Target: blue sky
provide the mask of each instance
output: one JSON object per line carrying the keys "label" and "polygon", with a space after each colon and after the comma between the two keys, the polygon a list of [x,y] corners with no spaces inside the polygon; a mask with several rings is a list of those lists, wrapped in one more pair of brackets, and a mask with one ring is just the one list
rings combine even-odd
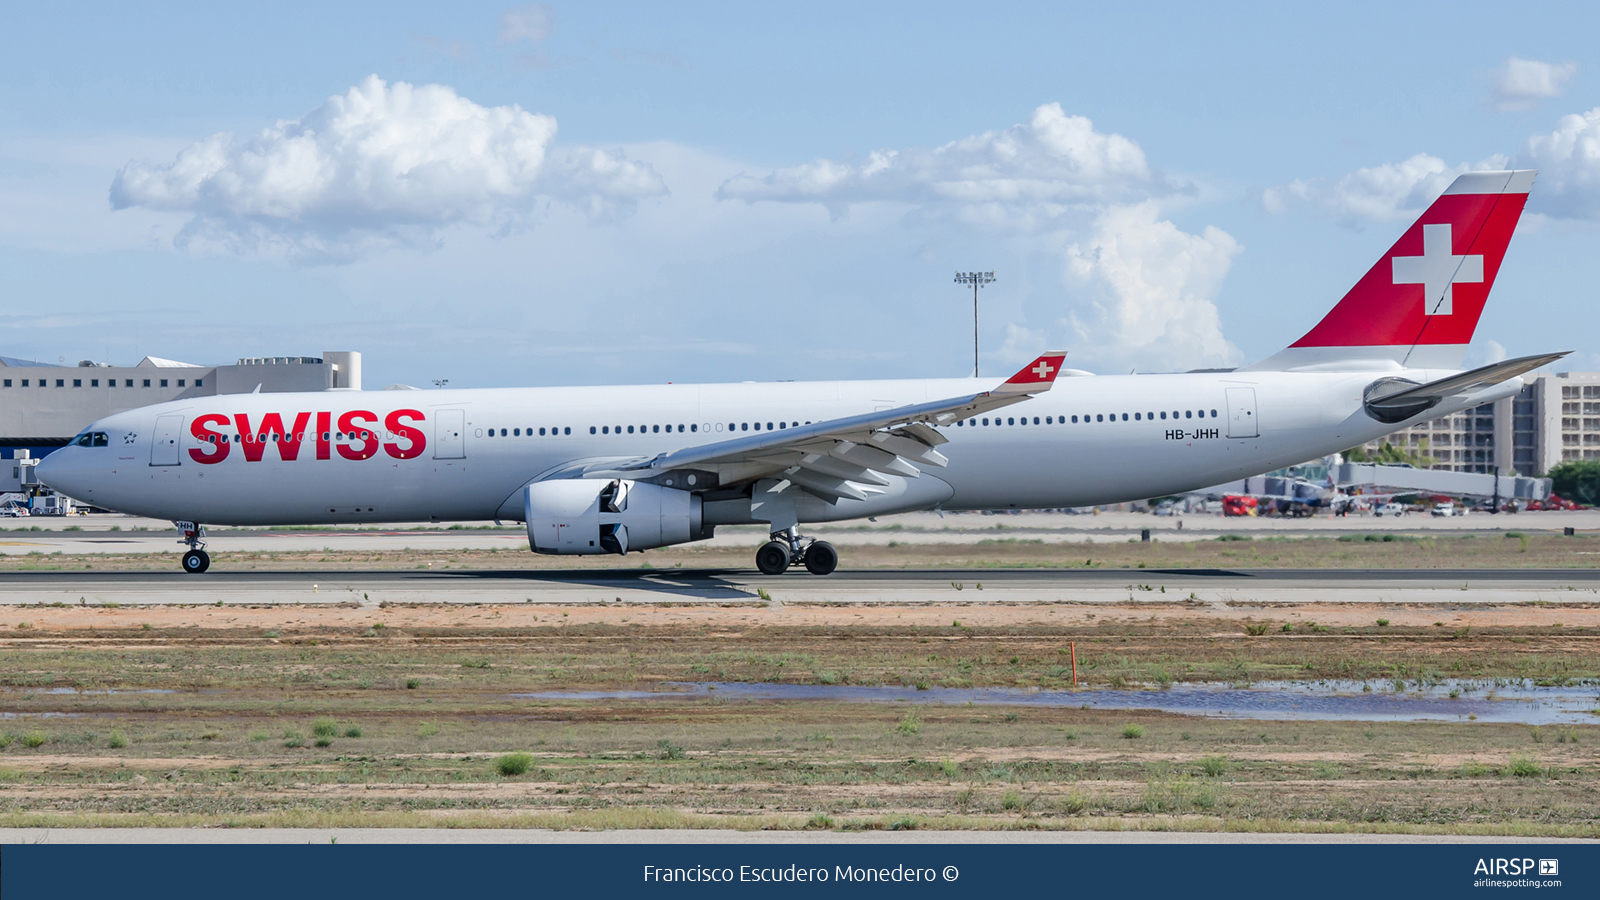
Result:
{"label": "blue sky", "polygon": [[364,350],[369,386],[444,378],[463,386],[968,374],[971,298],[950,282],[955,269],[996,268],[1000,280],[983,294],[983,370],[1000,374],[1044,348],[1068,348],[1074,365],[1103,372],[1240,364],[1272,353],[1314,324],[1456,171],[1507,162],[1544,169],[1478,332],[1476,359],[1573,348],[1572,368],[1600,369],[1600,49],[1600,16],[1585,5],[1148,6],[807,4],[792,11],[730,4],[281,4],[250,10],[210,5],[9,8],[0,51],[0,354],[130,362],[147,353],[201,362],[346,349]]}

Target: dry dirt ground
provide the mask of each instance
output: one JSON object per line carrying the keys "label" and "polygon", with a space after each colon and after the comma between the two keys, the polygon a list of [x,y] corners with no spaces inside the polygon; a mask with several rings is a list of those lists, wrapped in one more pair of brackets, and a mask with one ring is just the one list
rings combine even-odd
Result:
{"label": "dry dirt ground", "polygon": [[828,829],[1083,829],[1428,832],[1600,838],[1600,724],[1531,727],[1488,723],[1262,722],[1072,708],[813,702],[743,702],[701,697],[527,699],[517,693],[560,690],[656,690],[669,681],[1072,688],[1071,647],[1084,683],[1104,688],[1200,681],[1380,679],[1404,689],[1449,678],[1600,685],[1599,618],[1593,605],[1460,607],[1329,604],[1201,606],[1176,599],[1124,606],[1059,604],[815,605],[758,602],[634,605],[12,607],[0,620],[0,827],[117,825]]}

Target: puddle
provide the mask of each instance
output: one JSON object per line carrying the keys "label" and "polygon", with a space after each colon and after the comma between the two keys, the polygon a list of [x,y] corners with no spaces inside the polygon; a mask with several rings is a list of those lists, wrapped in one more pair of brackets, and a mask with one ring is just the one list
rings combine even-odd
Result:
{"label": "puddle", "polygon": [[544,700],[634,700],[713,699],[747,701],[901,702],[928,705],[995,705],[1157,711],[1220,718],[1268,720],[1435,721],[1474,721],[1538,725],[1600,722],[1591,711],[1600,708],[1600,691],[1595,687],[1538,687],[1526,682],[1482,682],[1452,681],[1395,692],[1388,682],[1258,682],[1238,687],[1224,683],[1176,684],[1166,690],[1045,690],[1022,688],[933,688],[925,690],[902,686],[723,683],[667,683],[662,691],[562,691],[511,694],[512,698]]}
{"label": "puddle", "polygon": [[43,694],[54,695],[110,695],[133,694],[174,694],[176,690],[166,689],[84,689],[69,687],[50,687],[48,688],[5,688],[2,692],[9,693]]}
{"label": "puddle", "polygon": [[83,718],[86,714],[74,713],[50,712],[0,712],[0,720],[10,720],[24,718],[45,718],[49,719],[64,718]]}

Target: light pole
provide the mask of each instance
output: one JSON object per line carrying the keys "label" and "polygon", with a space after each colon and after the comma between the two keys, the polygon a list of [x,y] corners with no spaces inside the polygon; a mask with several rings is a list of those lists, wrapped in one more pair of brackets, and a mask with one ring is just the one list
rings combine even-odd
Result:
{"label": "light pole", "polygon": [[956,272],[955,277],[955,283],[962,284],[970,284],[973,290],[974,300],[974,377],[978,377],[979,343],[978,293],[980,288],[997,280],[993,270],[986,272]]}

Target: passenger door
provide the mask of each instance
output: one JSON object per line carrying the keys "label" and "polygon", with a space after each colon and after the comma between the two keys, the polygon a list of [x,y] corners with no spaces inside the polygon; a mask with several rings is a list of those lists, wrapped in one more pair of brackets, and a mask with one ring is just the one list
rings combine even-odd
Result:
{"label": "passenger door", "polygon": [[459,409],[448,409],[436,411],[436,433],[434,443],[434,459],[460,459],[465,457],[464,415],[466,411]]}
{"label": "passenger door", "polygon": [[1259,436],[1259,426],[1257,421],[1255,392],[1253,388],[1239,387],[1225,389],[1228,412],[1228,438],[1253,438]]}
{"label": "passenger door", "polygon": [[162,415],[157,418],[152,440],[151,466],[176,466],[180,464],[179,445],[184,417],[183,415]]}

